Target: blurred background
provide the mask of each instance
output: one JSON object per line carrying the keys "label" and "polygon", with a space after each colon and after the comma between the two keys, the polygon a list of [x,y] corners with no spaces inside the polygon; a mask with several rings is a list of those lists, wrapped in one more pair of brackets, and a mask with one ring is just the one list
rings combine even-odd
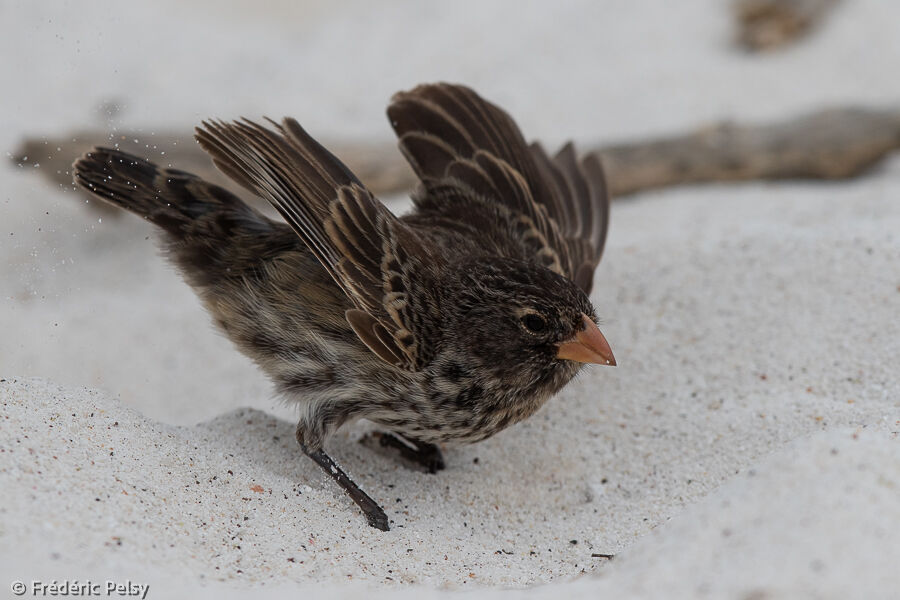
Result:
{"label": "blurred background", "polygon": [[[200,119],[291,115],[325,141],[390,148],[394,140],[383,111],[393,93],[422,82],[443,80],[466,83],[513,114],[529,139],[541,139],[551,149],[571,138],[584,147],[684,133],[729,118],[741,123],[769,122],[830,106],[896,107],[900,94],[899,4],[875,0],[831,1],[808,25],[788,25],[786,30],[802,33],[795,41],[778,46],[779,34],[763,35],[763,51],[751,51],[741,40],[737,3],[720,0],[691,0],[675,3],[627,0],[538,2],[490,1],[477,3],[237,0],[136,3],[78,1],[46,3],[6,0],[0,4],[0,145],[9,159],[0,164],[0,375],[40,375],[65,384],[105,388],[153,417],[185,424],[246,404],[279,411],[262,376],[213,331],[193,294],[156,254],[150,228],[134,217],[97,213],[73,190],[35,172],[50,168],[65,181],[65,166],[73,161],[59,143],[87,132],[115,141],[125,132],[153,159],[164,164],[176,151],[168,135],[178,131],[187,138]],[[44,144],[26,158],[18,154],[27,138]],[[610,244],[624,244],[615,212]],[[621,215],[634,242],[642,225]],[[896,160],[889,160],[878,172],[900,174]],[[729,197],[738,188],[720,187],[713,193]]]}
{"label": "blurred background", "polygon": [[573,137],[578,141],[609,140],[681,130],[689,125],[722,118],[768,119],[828,104],[896,102],[898,86],[895,70],[900,49],[894,5],[876,0],[840,1],[808,36],[794,44],[762,54],[747,52],[738,44],[734,3],[726,0],[689,0],[676,5],[647,1],[489,2],[460,6],[434,2],[211,1],[167,2],[127,6],[111,2],[58,2],[52,6],[7,0],[3,5],[3,143],[10,148],[23,132],[52,136],[69,129],[91,126],[142,128],[190,126],[209,116],[294,114],[315,133],[348,138],[391,138],[382,113],[390,94],[424,81],[445,80],[465,82],[509,110],[529,135],[553,144]]}

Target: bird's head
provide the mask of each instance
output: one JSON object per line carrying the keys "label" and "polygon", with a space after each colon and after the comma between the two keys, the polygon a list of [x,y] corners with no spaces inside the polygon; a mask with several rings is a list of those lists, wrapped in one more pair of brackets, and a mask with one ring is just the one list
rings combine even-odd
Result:
{"label": "bird's head", "polygon": [[458,294],[456,330],[461,347],[466,347],[482,368],[486,368],[505,381],[526,386],[546,385],[553,394],[572,377],[585,362],[613,366],[616,362],[609,345],[597,326],[594,309],[586,294],[572,281],[545,268],[521,261],[492,259],[467,265],[461,274],[462,287]]}

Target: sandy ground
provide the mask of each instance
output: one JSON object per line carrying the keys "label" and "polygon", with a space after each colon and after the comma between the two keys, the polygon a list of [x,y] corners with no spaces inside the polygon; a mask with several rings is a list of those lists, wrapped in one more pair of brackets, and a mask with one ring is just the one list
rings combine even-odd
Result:
{"label": "sandy ground", "polygon": [[[277,404],[265,379],[214,330],[191,292],[156,254],[150,226],[132,217],[98,218],[70,192],[4,163],[0,171],[0,590],[17,580],[127,580],[150,585],[149,597],[227,597],[251,589],[275,598],[308,594],[445,597],[470,588],[485,596],[508,595],[511,587],[537,597],[888,598],[900,587],[900,379],[897,375],[900,336],[900,160],[892,159],[865,178],[846,183],[713,186],[650,193],[615,204],[610,240],[592,295],[619,363],[617,369],[588,369],[533,418],[478,445],[447,449],[448,469],[437,476],[420,473],[362,442],[365,423],[342,430],[328,448],[394,519],[389,534],[367,528],[353,505],[293,447],[292,408]],[[731,49],[728,16],[720,2],[650,3],[485,4],[477,12],[420,4],[253,3],[133,6],[14,3],[0,26],[0,80],[13,83],[0,98],[0,143],[9,152],[24,134],[55,134],[84,127],[143,128],[151,145],[154,127],[189,126],[207,116],[294,114],[317,135],[387,139],[384,105],[393,91],[435,79],[462,80],[508,108],[531,137],[585,142],[667,132],[725,117],[757,120],[842,102],[889,104],[900,98],[899,8],[875,1],[846,2],[818,35],[784,53],[750,58]]]}

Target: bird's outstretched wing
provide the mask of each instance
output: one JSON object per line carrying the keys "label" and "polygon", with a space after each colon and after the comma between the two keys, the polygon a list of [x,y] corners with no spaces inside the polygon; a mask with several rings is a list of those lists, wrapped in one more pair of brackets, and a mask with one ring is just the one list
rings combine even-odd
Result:
{"label": "bird's outstretched wing", "polygon": [[346,312],[347,320],[360,338],[375,354],[390,364],[406,370],[418,370],[431,360],[435,332],[430,330],[439,319],[435,313],[437,303],[427,296],[435,286],[428,285],[438,260],[421,241],[417,234],[388,211],[363,185],[343,163],[317,142],[294,119],[286,118],[280,124],[271,122],[272,129],[245,119],[233,122],[208,121],[196,130],[196,138],[224,173],[252,192],[269,201],[303,240],[356,307]]}
{"label": "bird's outstretched wing", "polygon": [[468,87],[441,83],[420,86],[410,91],[396,94],[388,110],[389,119],[400,140],[400,147],[424,186],[424,193],[418,195],[417,204],[421,210],[441,211],[440,202],[489,202],[505,208],[504,218],[513,223],[513,227],[486,226],[492,233],[509,230],[522,251],[532,260],[570,278],[586,292],[590,291],[594,272],[603,251],[609,219],[609,200],[602,167],[596,157],[590,156],[579,164],[570,143],[551,159],[538,144],[528,145],[514,121],[505,111],[483,99]]}

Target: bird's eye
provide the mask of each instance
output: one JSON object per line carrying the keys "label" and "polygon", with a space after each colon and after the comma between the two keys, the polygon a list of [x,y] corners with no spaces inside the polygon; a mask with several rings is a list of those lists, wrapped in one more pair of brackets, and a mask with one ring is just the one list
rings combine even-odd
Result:
{"label": "bird's eye", "polygon": [[526,329],[533,333],[539,333],[545,330],[546,326],[546,321],[539,314],[529,313],[522,317],[522,322]]}

